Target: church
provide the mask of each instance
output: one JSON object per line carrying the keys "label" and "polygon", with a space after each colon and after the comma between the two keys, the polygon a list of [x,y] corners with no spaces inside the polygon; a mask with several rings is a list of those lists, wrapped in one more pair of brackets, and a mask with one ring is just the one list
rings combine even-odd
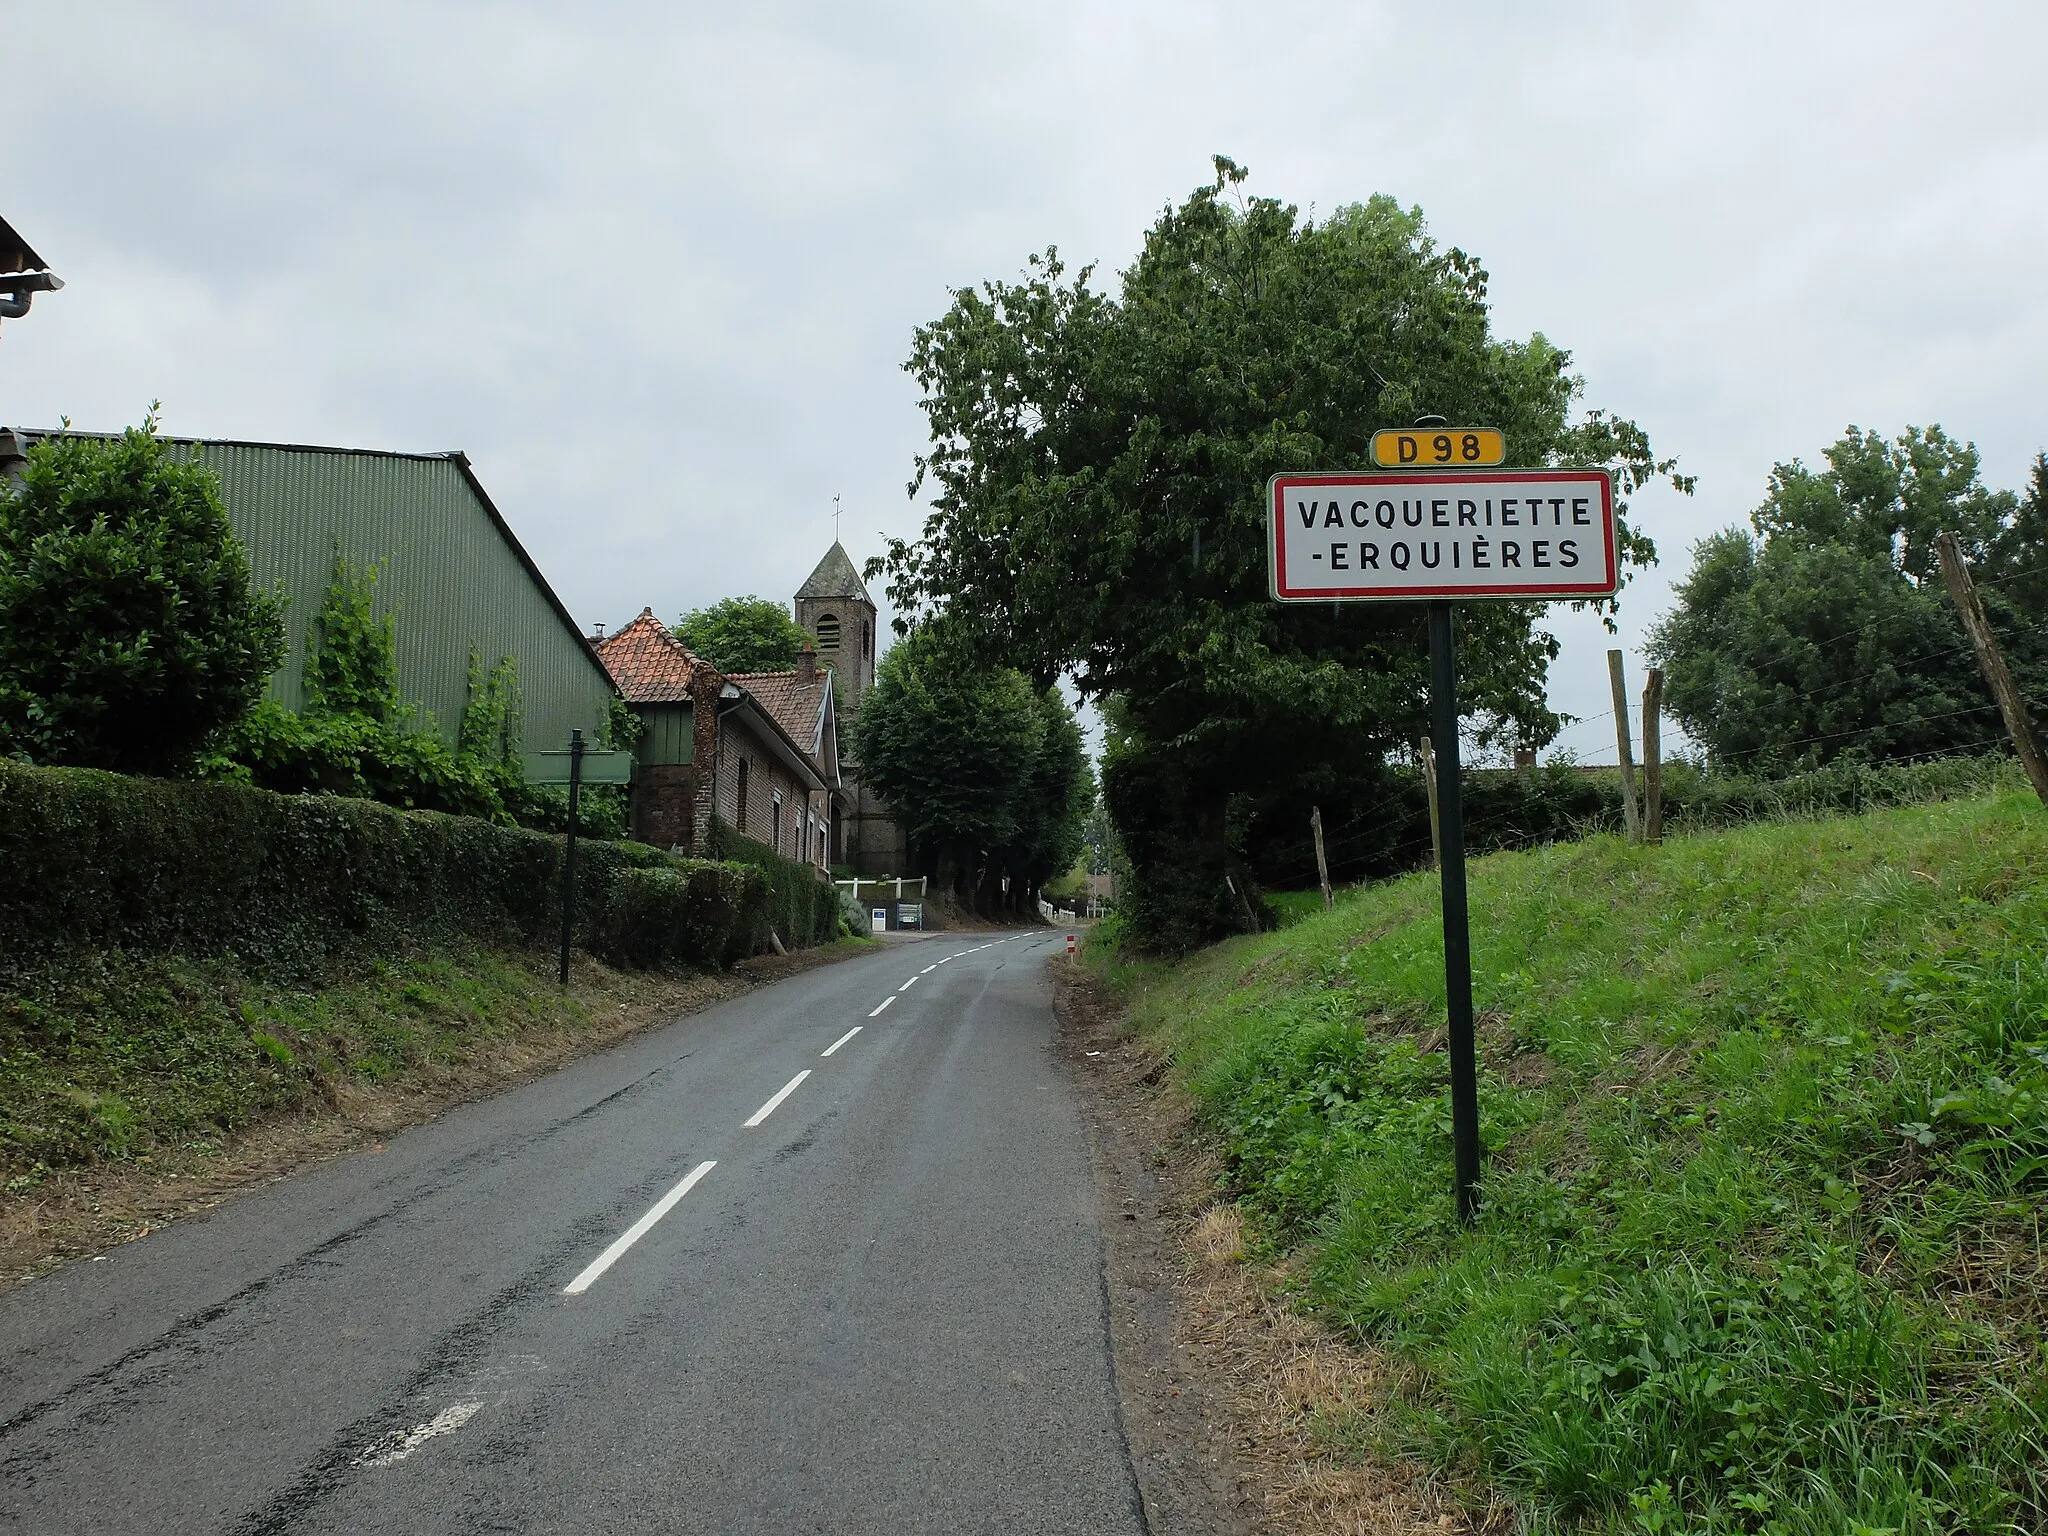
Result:
{"label": "church", "polygon": [[[877,657],[877,610],[852,559],[837,540],[794,596],[793,613],[796,622],[814,637],[820,665],[834,669],[841,678],[842,701],[850,724],[874,685]],[[845,771],[834,820],[836,861],[862,879],[905,874],[910,866],[907,840],[886,806],[858,780],[857,769]]]}
{"label": "church", "polygon": [[708,853],[712,819],[822,871],[837,867],[867,879],[902,874],[908,866],[907,842],[890,812],[840,761],[840,711],[854,719],[875,681],[877,610],[849,554],[836,540],[793,599],[793,617],[811,638],[792,669],[783,672],[724,674],[691,651],[648,610],[596,646],[603,664],[643,724],[631,794],[630,831],[635,839],[701,856]]}

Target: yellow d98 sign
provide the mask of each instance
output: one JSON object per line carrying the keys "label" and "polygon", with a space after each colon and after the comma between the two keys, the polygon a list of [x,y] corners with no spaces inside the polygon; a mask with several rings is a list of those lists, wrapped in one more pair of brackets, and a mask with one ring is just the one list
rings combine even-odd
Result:
{"label": "yellow d98 sign", "polygon": [[1505,459],[1505,434],[1495,429],[1414,428],[1410,429],[1381,429],[1372,438],[1372,455],[1375,463],[1383,468],[1486,467],[1501,465]]}

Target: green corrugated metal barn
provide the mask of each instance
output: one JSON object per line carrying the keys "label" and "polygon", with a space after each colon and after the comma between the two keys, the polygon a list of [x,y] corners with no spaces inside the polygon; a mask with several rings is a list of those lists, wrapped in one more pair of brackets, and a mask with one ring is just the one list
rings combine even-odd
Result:
{"label": "green corrugated metal barn", "polygon": [[302,707],[307,635],[334,574],[337,549],[356,565],[378,564],[377,610],[395,615],[400,690],[453,742],[467,700],[471,652],[489,666],[505,655],[516,658],[524,705],[524,743],[530,751],[566,744],[573,727],[598,740],[615,687],[573,619],[504,521],[461,452],[425,455],[231,441],[167,439],[173,446],[196,453],[219,474],[231,522],[245,545],[256,585],[284,589],[291,651],[268,685],[270,695],[294,710]]}

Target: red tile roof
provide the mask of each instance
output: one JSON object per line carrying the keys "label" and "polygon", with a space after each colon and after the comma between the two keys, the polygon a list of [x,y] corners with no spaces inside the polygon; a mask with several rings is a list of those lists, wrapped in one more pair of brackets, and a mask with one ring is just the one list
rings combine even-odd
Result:
{"label": "red tile roof", "polygon": [[791,738],[814,758],[821,748],[819,737],[825,691],[829,686],[830,674],[822,668],[815,671],[808,682],[801,681],[796,671],[749,674],[732,674],[729,679],[753,695]]}
{"label": "red tile roof", "polygon": [[626,626],[595,645],[600,658],[628,703],[689,703],[692,678],[697,668],[706,665],[693,655],[647,608]]}

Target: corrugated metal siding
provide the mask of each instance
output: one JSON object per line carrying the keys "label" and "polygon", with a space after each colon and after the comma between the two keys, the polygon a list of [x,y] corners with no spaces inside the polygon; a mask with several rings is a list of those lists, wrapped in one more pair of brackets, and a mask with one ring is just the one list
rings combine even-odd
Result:
{"label": "corrugated metal siding", "polygon": [[638,763],[650,765],[671,765],[688,764],[694,761],[694,714],[691,706],[685,704],[642,705],[637,710],[646,729],[635,753]]}
{"label": "corrugated metal siding", "polygon": [[571,729],[580,726],[595,741],[605,719],[611,684],[505,542],[454,460],[209,443],[200,447],[204,460],[220,474],[231,521],[246,546],[256,584],[285,588],[290,655],[270,681],[269,694],[292,708],[301,708],[307,636],[333,574],[336,548],[356,563],[380,562],[378,610],[395,613],[400,689],[453,742],[467,698],[469,657],[473,648],[489,666],[503,655],[516,656],[525,709],[524,744],[536,750],[566,743]]}

